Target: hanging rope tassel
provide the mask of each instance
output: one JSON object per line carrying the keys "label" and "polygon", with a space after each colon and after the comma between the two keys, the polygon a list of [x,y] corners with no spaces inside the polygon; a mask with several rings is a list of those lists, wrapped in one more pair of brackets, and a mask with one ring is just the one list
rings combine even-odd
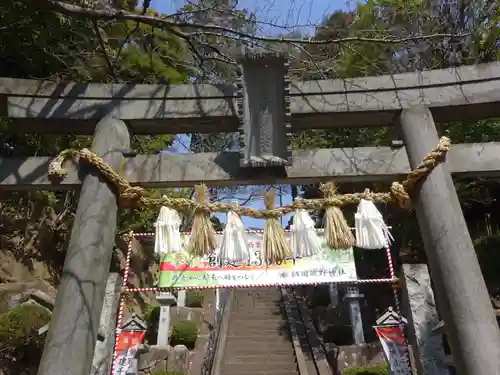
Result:
{"label": "hanging rope tassel", "polygon": [[201,206],[205,204],[206,198],[206,185],[196,185],[194,195],[195,199],[199,206],[195,209],[190,240],[188,248],[191,253],[196,256],[202,257],[211,253],[216,247],[215,231],[208,212],[200,209]]}
{"label": "hanging rope tassel", "polygon": [[328,200],[332,200],[335,196],[336,188],[334,183],[327,183],[325,184],[321,184],[320,188],[324,195],[328,205],[325,211],[324,221],[325,223],[325,237],[327,245],[331,248],[336,249],[345,249],[354,246],[356,242],[354,237],[350,229],[340,208],[334,204],[328,202]]}
{"label": "hanging rope tassel", "polygon": [[[388,228],[383,219],[384,218],[371,199],[360,199],[355,217],[356,246],[361,248],[370,249],[377,249],[385,247],[393,241],[393,238]],[[366,189],[365,193],[368,198],[369,196],[370,192]]]}
{"label": "hanging rope tassel", "polygon": [[[267,265],[275,264],[284,261],[287,255],[291,255],[285,239],[284,231],[278,220],[278,214],[269,216],[265,219],[263,238],[263,249],[264,259]],[[266,209],[271,210],[274,208],[275,193],[273,190],[268,192],[264,193],[264,200]]]}
{"label": "hanging rope tassel", "polygon": [[294,258],[301,257],[299,258],[310,257],[319,253],[322,247],[321,242],[316,232],[314,221],[306,210],[302,209],[297,209],[293,219],[293,225],[291,225],[291,245],[292,255]]}
{"label": "hanging rope tassel", "polygon": [[232,211],[228,212],[227,223],[223,233],[223,237],[221,249],[221,259],[224,265],[226,262],[232,264],[245,262],[247,265],[250,260],[250,254],[244,226],[240,217]]}
{"label": "hanging rope tassel", "polygon": [[158,218],[154,225],[155,227],[155,245],[154,249],[155,253],[161,255],[167,253],[174,253],[183,252],[180,235],[180,229],[181,219],[177,211],[164,206],[161,206]]}

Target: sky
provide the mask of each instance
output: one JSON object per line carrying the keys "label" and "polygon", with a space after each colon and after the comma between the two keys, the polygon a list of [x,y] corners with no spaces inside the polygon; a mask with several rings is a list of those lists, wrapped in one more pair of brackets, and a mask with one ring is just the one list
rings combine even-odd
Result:
{"label": "sky", "polygon": [[[351,0],[238,0],[238,9],[244,9],[256,14],[258,23],[260,21],[260,34],[273,35],[282,34],[286,31],[299,30],[309,34],[314,30],[314,26],[320,23],[326,15],[333,13],[336,10],[346,10],[352,7]],[[152,0],[152,6],[156,11],[167,14],[175,12],[183,6],[187,1],[185,0]]]}
{"label": "sky", "polygon": [[[258,29],[258,34],[270,36],[299,31],[304,34],[310,35],[314,33],[315,25],[320,24],[326,15],[330,14],[337,10],[346,10],[353,7],[345,0],[239,0],[237,8],[244,9],[255,14],[259,24]],[[152,0],[152,7],[158,12],[166,14],[175,13],[185,4],[187,0]],[[177,135],[178,139],[170,148],[169,152],[180,153],[189,152],[189,144],[190,140],[187,135]],[[263,221],[244,217],[243,222],[247,228],[263,228]],[[291,203],[292,197],[288,194],[282,194],[280,198],[277,194],[275,205]],[[264,203],[262,199],[254,199],[245,206],[256,208],[264,208]],[[291,214],[282,218],[282,225],[287,226]],[[226,222],[226,215],[217,215],[221,221]],[[239,199],[247,198],[240,195]]]}

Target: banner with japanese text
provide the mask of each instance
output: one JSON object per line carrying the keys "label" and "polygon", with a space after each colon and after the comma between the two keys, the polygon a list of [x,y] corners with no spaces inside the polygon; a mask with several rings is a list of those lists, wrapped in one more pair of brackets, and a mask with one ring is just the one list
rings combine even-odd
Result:
{"label": "banner with japanese text", "polygon": [[[247,232],[248,245],[252,255],[249,261],[236,264],[222,264],[218,256],[223,235],[217,235],[218,247],[214,253],[209,256],[201,258],[192,256],[188,252],[163,254],[160,263],[160,274],[158,286],[164,288],[206,288],[229,287],[295,285],[357,281],[353,249],[340,250],[328,248],[325,243],[321,252],[311,257],[303,258],[288,259],[279,265],[266,266],[261,256],[262,244],[262,232]],[[189,235],[182,235],[182,240],[186,245],[189,240]],[[324,237],[322,231],[317,233],[324,244]],[[290,232],[285,232],[286,238],[290,241]]]}
{"label": "banner with japanese text", "polygon": [[122,331],[119,335],[116,346],[115,351],[117,355],[115,362],[114,370],[112,375],[123,375],[136,374],[135,364],[137,352],[137,348],[141,343],[145,334],[145,331]]}
{"label": "banner with japanese text", "polygon": [[375,327],[376,332],[384,350],[388,362],[391,370],[391,375],[412,375],[411,366],[409,362],[408,348],[405,341],[403,328],[398,326],[392,326],[388,327]]}

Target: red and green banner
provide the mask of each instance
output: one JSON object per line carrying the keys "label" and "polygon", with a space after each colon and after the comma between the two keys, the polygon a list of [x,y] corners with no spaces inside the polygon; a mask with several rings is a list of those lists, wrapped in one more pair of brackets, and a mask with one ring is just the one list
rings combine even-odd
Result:
{"label": "red and green banner", "polygon": [[132,373],[131,370],[135,368],[137,352],[137,348],[141,343],[144,337],[145,333],[144,331],[121,331],[117,340],[115,350],[116,356],[112,375],[126,375]]}
{"label": "red and green banner", "polygon": [[[247,233],[248,245],[251,251],[251,257],[248,261],[236,264],[226,264],[218,257],[222,235],[217,236],[219,247],[214,253],[209,256],[201,258],[192,256],[188,252],[164,254],[161,259],[160,266],[160,276],[158,286],[164,288],[207,288],[263,286],[296,285],[356,281],[357,277],[352,249],[341,250],[331,249],[324,245],[320,253],[311,257],[304,258],[288,259],[281,264],[268,266],[264,265],[261,255],[262,247],[262,233],[251,233]],[[182,240],[186,245],[189,240],[189,235],[182,235]],[[324,243],[321,231],[318,235]],[[288,241],[291,233],[286,233]]]}
{"label": "red and green banner", "polygon": [[396,375],[412,375],[411,366],[409,360],[408,349],[404,335],[403,328],[399,326],[390,326],[386,327],[375,327],[377,335],[381,343],[391,370],[391,374]]}

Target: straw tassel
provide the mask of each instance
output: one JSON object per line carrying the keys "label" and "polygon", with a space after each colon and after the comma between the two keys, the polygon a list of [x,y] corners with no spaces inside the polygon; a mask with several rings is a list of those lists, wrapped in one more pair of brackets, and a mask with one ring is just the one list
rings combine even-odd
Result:
{"label": "straw tassel", "polygon": [[[284,231],[276,217],[278,216],[270,216],[265,219],[263,238],[263,254],[267,265],[279,263],[285,260],[286,256],[291,255],[285,239]],[[266,209],[270,210],[274,208],[275,193],[274,190],[264,193],[264,200]]]}
{"label": "straw tassel", "polygon": [[181,219],[177,211],[164,206],[161,206],[158,218],[154,225],[155,227],[155,245],[154,250],[156,254],[174,253],[183,252],[180,235],[180,229]]}
{"label": "straw tassel", "polygon": [[322,247],[321,242],[316,232],[315,224],[307,211],[303,209],[297,209],[293,221],[293,225],[290,226],[291,234],[291,245],[292,255],[294,258],[301,257],[299,258],[309,257],[319,253]]}
{"label": "straw tassel", "polygon": [[[202,257],[211,253],[216,247],[215,231],[212,223],[210,219],[209,213],[199,208],[195,209],[192,227],[191,235],[188,248],[193,255]],[[206,185],[196,185],[194,195],[196,201],[200,206],[205,204],[206,198]]]}
{"label": "straw tassel", "polygon": [[246,236],[245,228],[241,219],[235,212],[228,212],[227,223],[223,233],[223,237],[221,249],[221,259],[224,265],[225,263],[232,264],[246,262],[247,265],[250,260],[250,253]]}
{"label": "straw tassel", "polygon": [[[324,221],[325,223],[325,237],[327,245],[331,248],[338,249],[343,249],[350,248],[355,245],[356,241],[350,229],[340,208],[333,204],[329,204],[325,211]],[[336,190],[335,183],[327,183],[325,184],[321,184],[320,188],[324,195],[326,200],[334,198]]]}
{"label": "straw tassel", "polygon": [[357,213],[355,215],[356,246],[361,248],[370,249],[378,249],[383,248],[392,242],[393,238],[388,228],[383,219],[382,215],[373,202],[369,197],[369,191],[365,189],[365,192],[367,199],[362,199],[358,205]]}

